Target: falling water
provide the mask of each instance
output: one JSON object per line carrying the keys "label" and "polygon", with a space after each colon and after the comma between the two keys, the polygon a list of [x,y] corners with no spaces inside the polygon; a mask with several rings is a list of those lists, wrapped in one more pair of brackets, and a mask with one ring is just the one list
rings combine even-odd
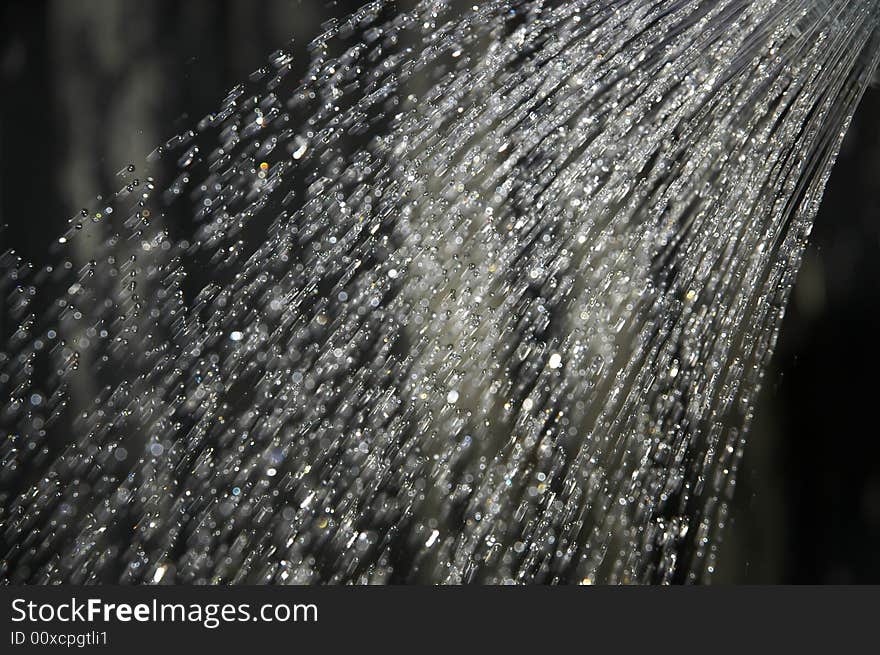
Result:
{"label": "falling water", "polygon": [[[179,176],[166,186],[141,166],[122,169],[123,188],[73,218],[46,267],[31,265],[9,250],[1,262],[5,349],[0,354],[2,453],[2,580],[33,583],[706,582],[713,572],[753,406],[829,171],[855,107],[877,65],[880,10],[875,2],[783,0],[496,0],[468,7],[441,0],[423,0],[407,9],[376,0],[344,20],[331,21],[311,44],[308,72],[296,82],[292,54],[279,51],[196,126],[157,149],[148,162],[175,160]],[[173,206],[190,211],[197,229],[185,236],[167,221]],[[77,243],[88,243],[96,256],[83,266],[74,263]]]}

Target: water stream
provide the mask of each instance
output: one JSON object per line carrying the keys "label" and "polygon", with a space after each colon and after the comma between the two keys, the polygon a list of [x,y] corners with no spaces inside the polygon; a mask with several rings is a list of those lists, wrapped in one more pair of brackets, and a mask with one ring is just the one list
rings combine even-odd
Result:
{"label": "water stream", "polygon": [[[821,197],[847,125],[880,57],[880,5],[848,0],[605,0],[456,2],[424,0],[408,5],[376,0],[346,19],[329,22],[309,47],[312,59],[304,79],[291,79],[292,54],[279,51],[203,120],[156,150],[146,162],[121,170],[122,187],[73,218],[46,267],[31,265],[10,249],[0,263],[4,347],[0,353],[2,534],[0,579],[13,582],[234,583],[586,583],[707,582],[714,571],[755,401]],[[172,206],[186,206],[198,226],[182,237],[164,220]],[[167,188],[152,176],[151,167],[172,157],[180,174]],[[87,244],[92,260],[75,266],[77,244]]]}

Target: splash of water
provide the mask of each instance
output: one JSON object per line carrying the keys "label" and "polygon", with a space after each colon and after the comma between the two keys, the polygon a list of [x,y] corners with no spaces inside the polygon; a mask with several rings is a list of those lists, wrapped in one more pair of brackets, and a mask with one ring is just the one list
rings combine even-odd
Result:
{"label": "splash of water", "polygon": [[[36,268],[7,251],[2,263],[6,345],[0,356],[2,451],[2,579],[15,582],[227,583],[400,582],[658,582],[707,580],[713,571],[752,408],[821,195],[844,131],[877,62],[879,10],[874,2],[779,0],[650,0],[490,1],[468,8],[440,0],[423,0],[407,11],[376,0],[346,19],[329,23],[311,45],[312,60],[303,81],[291,82],[292,55],[279,51],[194,129],[172,139],[150,159],[176,157],[180,175],[167,188],[129,168],[124,189],[72,221],[49,267]],[[163,218],[174,205],[185,206],[199,222],[194,235],[178,236]],[[76,244],[86,242],[97,257],[77,265]],[[208,270],[210,282],[189,283]]]}

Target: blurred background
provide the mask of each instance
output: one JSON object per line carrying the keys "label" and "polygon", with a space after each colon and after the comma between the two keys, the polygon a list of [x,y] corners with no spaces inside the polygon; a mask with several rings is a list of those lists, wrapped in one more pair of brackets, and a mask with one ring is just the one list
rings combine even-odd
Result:
{"label": "blurred background", "polygon": [[[68,219],[101,193],[121,186],[115,174],[129,163],[139,163],[159,144],[216,108],[226,91],[263,64],[269,52],[288,46],[292,38],[299,66],[304,66],[305,47],[328,17],[343,15],[362,5],[364,0],[186,0],[7,0],[0,5],[0,70],[3,100],[0,104],[0,226],[0,248],[14,247],[36,264],[48,261],[47,245],[65,229]],[[876,374],[880,369],[876,334],[880,334],[880,144],[880,90],[870,89],[859,109],[830,182],[760,400],[738,484],[735,507],[715,581],[730,583],[880,583],[880,452]],[[186,234],[187,216],[168,213],[168,230]]]}

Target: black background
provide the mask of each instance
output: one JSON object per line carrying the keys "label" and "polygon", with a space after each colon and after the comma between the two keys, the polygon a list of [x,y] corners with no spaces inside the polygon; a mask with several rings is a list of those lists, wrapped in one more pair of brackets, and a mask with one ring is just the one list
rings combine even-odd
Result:
{"label": "black background", "polygon": [[[55,647],[7,647],[11,631],[107,632],[109,643],[101,652],[155,653],[158,647],[184,652],[184,645],[211,653],[264,651],[277,646],[279,652],[436,652],[461,650],[463,644],[489,651],[534,652],[573,643],[585,650],[637,652],[663,650],[682,652],[711,648],[713,652],[748,652],[758,646],[761,651],[800,652],[860,652],[875,641],[874,617],[880,588],[792,587],[691,588],[623,587],[429,588],[419,587],[295,588],[273,587],[95,587],[0,587],[0,638],[5,653],[44,652]],[[318,623],[227,623],[213,630],[191,623],[12,623],[12,602],[16,597],[57,606],[72,599],[100,598],[105,603],[151,603],[154,598],[163,603],[249,603],[252,609],[267,603],[315,603],[318,607]]]}

